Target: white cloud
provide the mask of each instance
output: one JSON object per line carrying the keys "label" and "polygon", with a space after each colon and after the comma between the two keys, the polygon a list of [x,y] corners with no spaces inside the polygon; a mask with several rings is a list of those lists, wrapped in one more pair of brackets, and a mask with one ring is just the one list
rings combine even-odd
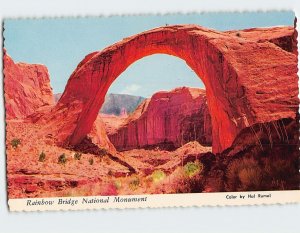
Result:
{"label": "white cloud", "polygon": [[135,94],[137,90],[138,91],[141,87],[142,86],[135,84],[131,84],[127,86],[119,93],[124,94]]}

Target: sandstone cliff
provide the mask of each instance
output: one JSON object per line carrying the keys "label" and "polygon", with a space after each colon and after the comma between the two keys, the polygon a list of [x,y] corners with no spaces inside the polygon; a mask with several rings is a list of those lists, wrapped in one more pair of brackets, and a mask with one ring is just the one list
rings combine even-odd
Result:
{"label": "sandstone cliff", "polygon": [[39,108],[43,106],[49,106],[54,105],[54,100],[48,71],[46,66],[38,64],[14,63],[11,57],[8,56],[4,49],[4,56],[3,60],[4,66],[4,85],[5,97],[6,119],[21,119],[35,112]]}
{"label": "sandstone cliff", "polygon": [[[37,64],[15,63],[9,55],[8,55],[4,49],[4,77],[5,75],[4,83],[5,97],[6,119],[26,119],[33,123],[36,123],[40,117],[48,115],[53,107],[55,106],[55,100],[50,83],[50,78],[47,67],[43,65]],[[93,143],[109,151],[115,151],[114,147],[110,142],[106,134],[103,121],[98,117],[94,123],[91,132],[87,135]],[[49,134],[49,131],[42,131],[41,137]],[[52,124],[51,127],[56,128],[56,124]]]}
{"label": "sandstone cliff", "polygon": [[211,129],[211,119],[208,111],[205,90],[194,88],[181,87],[183,88],[177,88],[169,92],[165,91],[159,92],[155,94],[149,99],[145,100],[137,109],[115,133],[109,135],[110,140],[118,150],[126,150],[136,148],[149,148],[158,146],[164,149],[175,149],[190,141],[197,141],[202,144],[207,145],[211,145],[212,140]]}

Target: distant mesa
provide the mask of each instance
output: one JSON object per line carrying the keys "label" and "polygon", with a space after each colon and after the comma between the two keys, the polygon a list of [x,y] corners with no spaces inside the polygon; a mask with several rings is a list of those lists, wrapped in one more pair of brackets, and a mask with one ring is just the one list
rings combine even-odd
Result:
{"label": "distant mesa", "polygon": [[117,116],[122,115],[126,115],[132,113],[137,107],[145,98],[140,96],[129,95],[125,94],[108,94],[105,98],[104,104],[103,104],[101,108],[100,113],[117,115]]}
{"label": "distant mesa", "polygon": [[[105,114],[119,116],[123,116],[123,117],[133,112],[141,102],[145,99],[144,97],[125,94],[115,94],[111,93],[106,96],[105,101],[101,109],[100,108],[100,113]],[[55,102],[57,103],[61,97],[62,93],[56,93],[58,94],[54,94]]]}
{"label": "distant mesa", "polygon": [[121,117],[125,118],[128,117],[127,111],[124,107],[121,109],[120,116]]}

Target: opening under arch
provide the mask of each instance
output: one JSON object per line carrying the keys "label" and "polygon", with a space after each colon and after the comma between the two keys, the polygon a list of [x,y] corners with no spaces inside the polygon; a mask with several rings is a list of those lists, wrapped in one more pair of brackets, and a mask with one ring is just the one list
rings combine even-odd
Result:
{"label": "opening under arch", "polygon": [[130,65],[111,85],[106,95],[104,103],[101,108],[101,119],[104,123],[106,131],[110,140],[117,150],[125,150],[141,148],[160,148],[170,150],[175,149],[189,142],[196,141],[202,145],[211,146],[211,120],[207,104],[204,85],[195,72],[186,65],[185,61],[173,56],[162,54],[155,54],[143,58]]}

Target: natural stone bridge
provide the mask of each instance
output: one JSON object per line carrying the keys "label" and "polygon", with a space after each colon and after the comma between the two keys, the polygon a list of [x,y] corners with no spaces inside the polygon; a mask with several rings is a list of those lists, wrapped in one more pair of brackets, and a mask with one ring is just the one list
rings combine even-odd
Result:
{"label": "natural stone bridge", "polygon": [[42,118],[48,130],[54,133],[60,144],[69,145],[74,145],[80,142],[91,130],[93,124],[104,101],[105,96],[109,88],[122,72],[134,62],[146,56],[154,54],[167,54],[183,59],[205,84],[209,110],[211,115],[212,121],[213,153],[220,152],[229,147],[237,135],[243,128],[248,127],[256,123],[267,122],[284,118],[294,118],[298,104],[298,91],[296,33],[293,27],[282,27],[262,29],[251,29],[239,31],[220,32],[195,25],[176,25],[157,28],[129,37],[98,52],[94,52],[86,56],[80,63],[69,79],[62,97],[50,113]]}

